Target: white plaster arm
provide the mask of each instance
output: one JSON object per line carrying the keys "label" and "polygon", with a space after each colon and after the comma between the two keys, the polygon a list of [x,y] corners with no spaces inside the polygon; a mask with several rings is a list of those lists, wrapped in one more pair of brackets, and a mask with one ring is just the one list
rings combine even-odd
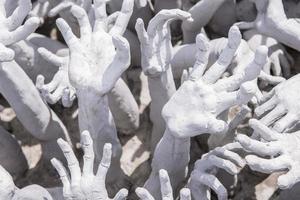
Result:
{"label": "white plaster arm", "polygon": [[[245,104],[251,99],[256,92],[256,87],[254,83],[248,82],[257,78],[261,70],[262,66],[266,63],[267,55],[267,48],[263,46],[258,48],[252,62],[243,69],[227,78],[219,79],[223,74],[231,62],[236,50],[239,45],[241,37],[240,33],[237,27],[233,27],[229,30],[232,34],[233,40],[229,40],[227,47],[222,52],[216,62],[206,71],[206,66],[208,61],[209,45],[204,36],[198,35],[197,38],[200,47],[202,46],[201,52],[206,52],[198,55],[192,72],[188,80],[184,82],[181,86],[164,107],[162,113],[164,120],[166,121],[167,127],[175,137],[191,137],[202,133],[221,134],[225,133],[228,129],[228,125],[225,121],[216,118],[219,114],[233,106]],[[187,96],[190,100],[190,104],[185,103]]]}
{"label": "white plaster arm", "polygon": [[[160,185],[161,195],[161,199],[166,200],[172,200],[177,198],[173,198],[173,191],[168,173],[166,170],[162,169],[159,172]],[[147,189],[141,187],[137,187],[135,191],[138,197],[142,200],[154,200],[154,198],[147,190]],[[187,188],[182,188],[180,191],[180,200],[191,200],[191,194],[189,189]]]}
{"label": "white plaster arm", "polygon": [[299,117],[300,104],[298,99],[300,90],[299,91],[300,75],[298,74],[287,80],[279,84],[263,97],[261,101],[259,106],[255,109],[255,113],[262,123],[268,126],[273,128],[276,132],[284,132],[289,130],[299,122]]}
{"label": "white plaster arm", "polygon": [[[83,159],[84,163],[83,165],[82,174],[80,168],[79,163],[71,147],[67,142],[62,139],[58,139],[57,142],[64,154],[67,160],[70,173],[70,180],[68,177],[68,172],[60,161],[55,158],[51,160],[52,164],[56,169],[60,176],[61,180],[63,184],[63,195],[66,200],[71,200],[92,199],[102,199],[107,200],[109,199],[105,184],[106,176],[111,163],[112,149],[112,145],[108,143],[104,144],[103,149],[103,155],[96,174],[94,174],[94,158],[93,141],[88,131],[84,131],[81,135],[81,145],[83,149],[84,153]],[[126,199],[128,192],[126,189],[121,189],[116,195],[113,199],[118,200]]]}
{"label": "white plaster arm", "polygon": [[[300,162],[299,158],[300,154],[300,132],[286,133],[281,134],[272,130],[257,120],[251,119],[248,124],[265,140],[263,141],[259,141],[252,139],[245,135],[238,135],[236,139],[243,147],[245,151],[252,152],[257,155],[249,155],[245,158],[247,163],[252,170],[261,172],[269,174],[275,172],[287,172],[279,177],[277,183],[280,189],[284,189],[291,188],[292,186],[300,181],[300,174],[299,172]],[[272,158],[264,158],[264,156],[269,156]]]}
{"label": "white plaster arm", "polygon": [[[225,110],[234,105],[247,103],[252,96],[254,92],[252,84],[247,83],[242,86],[240,90],[234,91],[245,81],[245,77],[250,79],[255,78],[260,70],[261,65],[251,65],[251,69],[256,68],[250,73],[247,71],[227,79],[222,80],[218,80],[230,63],[233,57],[241,39],[240,31],[235,27],[230,30],[230,41],[214,66],[209,69],[204,75],[208,81],[214,82],[217,81],[217,87],[224,85],[223,81],[226,80],[227,91],[222,93],[219,91],[213,93],[214,89],[207,87],[202,87],[203,82],[199,83],[199,87],[197,84],[196,76],[201,76],[201,72],[204,72],[208,57],[209,49],[209,43],[202,34],[197,36],[197,47],[196,60],[193,71],[187,81],[185,81],[164,107],[162,113],[167,126],[164,135],[156,147],[151,165],[152,171],[144,186],[155,198],[158,198],[160,190],[158,186],[159,179],[158,172],[161,168],[167,170],[170,175],[172,185],[175,189],[185,180],[187,173],[187,168],[189,160],[190,144],[190,137],[204,133],[220,134],[227,131],[227,124],[222,120],[209,116],[205,109],[213,109],[210,111],[212,115],[217,114],[215,108],[220,109],[220,113]],[[255,59],[263,59],[264,51]],[[214,97],[217,92],[220,96],[219,101]],[[206,95],[210,97],[206,99],[201,99]],[[186,98],[189,98],[189,104],[186,103]],[[221,105],[215,105],[218,101]],[[206,124],[211,122],[211,126]],[[200,115],[204,113],[205,117]],[[249,70],[250,66],[247,69]]]}
{"label": "white plaster arm", "polygon": [[215,1],[207,0],[201,0],[191,8],[190,8],[188,12],[191,13],[192,17],[195,21],[184,21],[182,25],[183,34],[184,38],[184,42],[185,44],[190,43],[194,43],[195,41],[196,36],[201,30],[210,20],[218,9],[226,0],[213,0]]}
{"label": "white plaster arm", "polygon": [[129,45],[126,39],[121,36],[125,30],[133,8],[133,0],[127,0],[123,2],[123,7],[113,27],[108,31],[106,24],[107,17],[105,9],[106,7],[105,1],[98,0],[93,7],[96,19],[93,28],[90,23],[86,12],[82,7],[72,5],[71,12],[78,21],[80,28],[81,35],[80,39],[76,37],[67,23],[61,18],[57,20],[57,25],[63,36],[70,50],[69,67],[68,74],[71,85],[76,89],[76,94],[78,99],[79,111],[79,127],[81,131],[85,130],[89,130],[94,141],[94,148],[97,162],[99,163],[102,155],[102,151],[101,146],[108,142],[112,144],[114,152],[113,151],[112,167],[110,170],[111,175],[109,177],[113,179],[120,179],[121,174],[120,163],[120,158],[122,150],[120,142],[118,138],[114,121],[108,105],[107,93],[110,92],[123,72],[129,67],[130,59],[130,54]]}
{"label": "white plaster arm", "polygon": [[[66,128],[54,112],[50,109],[47,106],[42,100],[38,92],[30,79],[15,61],[7,62],[2,62],[10,60],[5,57],[0,64],[0,91],[1,93],[13,108],[16,113],[18,118],[27,130],[34,136],[43,141],[41,146],[44,148],[50,144],[52,140],[58,137],[63,137],[69,140]],[[1,18],[0,22],[3,26],[1,30],[3,31],[0,35],[0,40],[5,40],[5,42],[1,45],[11,45],[20,40],[24,39],[36,29],[39,23],[37,18],[29,18],[22,27],[21,23],[31,9],[31,2],[21,0],[19,5],[10,17],[6,18],[6,17]],[[45,159],[50,154],[55,152],[44,151],[43,154]],[[1,49],[7,51],[1,55],[10,55],[10,49]],[[9,37],[8,41],[4,38]],[[5,14],[5,10],[1,14]],[[4,6],[1,3],[0,6]]]}
{"label": "white plaster arm", "polygon": [[173,9],[169,10],[162,10],[152,18],[146,32],[144,25],[143,20],[139,18],[136,23],[136,30],[141,44],[142,64],[143,73],[148,76],[148,82],[151,99],[150,118],[153,124],[151,139],[152,139],[151,146],[153,151],[165,131],[165,124],[161,115],[162,108],[165,104],[175,92],[176,90],[171,68],[170,63],[172,56],[172,49],[170,27],[170,23],[176,19],[187,20],[192,20],[189,13],[183,11],[178,9]]}
{"label": "white plaster arm", "polygon": [[239,22],[235,24],[241,29],[249,29],[254,28],[260,33],[272,37],[278,41],[290,47],[300,51],[300,25],[298,21],[294,18],[288,19],[285,13],[283,5],[281,0],[254,0],[258,14],[255,21],[251,22]]}
{"label": "white plaster arm", "polygon": [[188,186],[191,190],[192,195],[193,199],[210,200],[210,192],[211,188],[217,195],[219,200],[227,200],[228,198],[227,190],[216,176],[218,169],[222,169],[229,173],[229,174],[234,175],[238,174],[241,169],[245,166],[245,162],[238,154],[233,151],[238,150],[242,147],[237,143],[230,143],[224,146],[215,148],[206,154],[202,156],[202,158],[196,162],[189,181]]}

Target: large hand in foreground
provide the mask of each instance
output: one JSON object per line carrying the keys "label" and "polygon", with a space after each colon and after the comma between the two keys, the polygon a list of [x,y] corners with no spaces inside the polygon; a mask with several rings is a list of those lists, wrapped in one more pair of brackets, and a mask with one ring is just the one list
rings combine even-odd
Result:
{"label": "large hand in foreground", "polygon": [[[230,63],[240,42],[241,36],[237,27],[231,27],[229,34],[229,38],[227,46],[223,51],[216,63],[205,72],[209,49],[208,43],[202,35],[197,36],[196,41],[198,50],[196,63],[190,76],[181,86],[164,107],[162,113],[163,117],[166,122],[168,128],[175,137],[190,137],[204,133],[221,134],[227,131],[229,125],[225,121],[218,119],[218,115],[224,111],[235,105],[246,104],[252,98],[256,91],[255,86],[250,82],[246,82],[256,78],[259,74],[263,65],[266,63],[267,55],[267,48],[262,46],[257,49],[254,60],[243,70],[231,76],[231,77],[218,80],[226,70]],[[189,99],[188,104],[186,99]]]}
{"label": "large hand in foreground", "polygon": [[97,94],[103,95],[110,91],[125,70],[129,67],[130,59],[130,54],[129,45],[126,39],[121,36],[125,30],[129,19],[132,12],[133,0],[126,0],[123,4],[122,12],[116,20],[115,24],[108,33],[107,20],[105,8],[105,1],[99,0],[95,2],[94,8],[96,19],[93,29],[92,28],[87,15],[84,9],[78,6],[72,6],[71,12],[77,19],[79,23],[81,35],[80,40],[74,35],[71,29],[63,19],[57,19],[57,25],[63,36],[70,50],[69,71],[69,78],[72,85],[77,90],[85,90],[96,91]]}
{"label": "large hand in foreground", "polygon": [[[84,131],[82,134],[81,143],[84,153],[83,159],[84,163],[82,171],[82,175],[80,168],[79,163],[70,145],[62,139],[58,139],[58,144],[62,150],[67,160],[69,169],[71,174],[71,180],[69,180],[67,171],[60,161],[55,158],[51,160],[53,166],[55,167],[59,174],[63,185],[63,195],[66,200],[70,200],[101,199],[106,200],[110,199],[108,196],[105,184],[106,175],[111,163],[112,147],[110,143],[106,143],[103,148],[103,154],[102,159],[98,167],[96,175],[94,175],[94,159],[93,142],[88,131]],[[128,192],[126,189],[121,189],[116,195],[113,199],[118,200],[126,199]]]}
{"label": "large hand in foreground", "polygon": [[152,76],[156,76],[167,70],[170,66],[170,62],[172,58],[172,50],[171,37],[169,25],[172,21],[178,19],[191,21],[192,19],[190,13],[183,11],[179,9],[174,9],[170,10],[162,10],[156,15],[151,20],[146,31],[144,27],[144,23],[142,19],[138,18],[135,26],[141,45],[142,60],[142,64],[143,70],[146,75]]}
{"label": "large hand in foreground", "polygon": [[[172,200],[177,198],[173,198],[173,191],[169,177],[167,171],[163,169],[162,168],[159,172],[160,182],[162,198],[164,200]],[[154,200],[154,197],[144,188],[139,187],[135,189],[137,196],[142,200]],[[189,189],[188,188],[184,188],[180,190],[180,200],[191,200],[191,194]]]}
{"label": "large hand in foreground", "polygon": [[273,129],[278,132],[283,132],[291,128],[299,122],[300,110],[300,90],[299,86],[300,82],[300,75],[295,75],[295,76],[281,83],[274,88],[267,94],[263,97],[261,105],[255,109],[255,114],[259,117],[264,116],[260,120],[262,123],[268,126],[273,126]]}
{"label": "large hand in foreground", "polygon": [[287,134],[281,134],[271,130],[260,122],[258,120],[252,119],[249,123],[252,128],[265,140],[265,142],[259,141],[252,139],[247,136],[243,135],[238,135],[236,139],[243,146],[244,150],[257,154],[260,156],[271,156],[271,160],[253,155],[246,156],[246,161],[249,166],[253,170],[265,173],[271,173],[281,171],[281,172],[288,171],[286,174],[280,176],[277,183],[279,188],[283,189],[290,188],[295,184],[300,181],[300,131],[296,132]]}
{"label": "large hand in foreground", "polygon": [[25,21],[24,25],[22,25],[23,20],[24,20],[31,9],[32,5],[30,0],[19,0],[19,5],[14,11],[11,16],[7,17],[5,7],[5,1],[0,1],[0,10],[1,8],[0,17],[0,49],[2,52],[5,48],[5,54],[0,54],[0,59],[5,61],[11,60],[14,56],[14,51],[5,47],[6,46],[11,45],[21,40],[25,39],[32,33],[36,30],[39,24],[39,19],[35,17],[30,18]]}
{"label": "large hand in foreground", "polygon": [[54,104],[61,99],[62,99],[62,103],[65,107],[69,107],[72,105],[73,101],[75,98],[75,89],[70,83],[68,75],[69,63],[69,57],[70,56],[66,55],[62,57],[56,55],[44,48],[39,48],[38,51],[44,59],[56,66],[60,67],[54,76],[51,82],[47,84],[44,84],[44,76],[40,75],[37,78],[36,85],[44,99],[50,104]]}
{"label": "large hand in foreground", "polygon": [[236,153],[234,151],[242,148],[238,143],[230,143],[222,147],[218,147],[204,155],[195,163],[194,169],[191,174],[191,177],[189,181],[189,188],[191,189],[192,195],[194,199],[209,200],[210,198],[210,189],[214,190],[217,195],[219,200],[227,200],[228,197],[227,190],[216,176],[218,169],[222,169],[229,173],[229,174],[234,175],[238,174],[241,169],[245,166],[244,160]]}

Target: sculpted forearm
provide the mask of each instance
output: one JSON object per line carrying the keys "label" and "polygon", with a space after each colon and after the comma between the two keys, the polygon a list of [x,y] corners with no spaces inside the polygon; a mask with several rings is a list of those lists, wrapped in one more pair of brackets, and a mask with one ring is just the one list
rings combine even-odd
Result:
{"label": "sculpted forearm", "polygon": [[155,147],[161,138],[165,130],[165,123],[162,117],[161,112],[163,107],[168,101],[171,97],[176,91],[175,84],[173,79],[172,70],[173,69],[169,68],[159,76],[157,77],[148,77],[149,89],[151,98],[150,111],[150,118],[153,123],[152,138],[152,143],[151,141],[152,147],[153,151]]}
{"label": "sculpted forearm", "polygon": [[184,43],[193,43],[195,40],[196,36],[201,30],[210,20],[213,16],[217,10],[225,1],[226,0],[217,0],[213,1],[209,0],[203,0],[194,5],[188,12],[192,14],[191,15],[193,19],[193,21],[187,21],[183,22],[182,26],[184,38]]}
{"label": "sculpted forearm", "polygon": [[152,167],[152,171],[149,177],[144,186],[154,197],[156,199],[160,199],[159,171],[161,169],[166,169],[169,173],[171,182],[174,189],[178,188],[182,184],[186,177],[187,173],[187,167],[189,160],[190,142],[190,138],[177,138],[171,135],[170,131],[167,128],[162,138],[156,147],[153,158],[151,166]]}
{"label": "sculpted forearm", "polygon": [[109,92],[107,96],[108,96],[109,107],[111,110],[114,119],[116,123],[117,129],[123,133],[130,133],[137,129],[139,126],[139,111],[137,103],[132,94],[126,83],[120,77],[116,83],[113,89]]}
{"label": "sculpted forearm", "polygon": [[16,62],[12,61],[13,62],[5,62],[1,64],[0,83],[0,88],[3,95],[11,105],[15,111],[18,117],[27,130],[37,138],[43,140],[49,140],[54,139],[59,137],[64,137],[67,135],[67,131],[62,123],[56,115],[42,100],[37,90],[32,82],[25,73]]}

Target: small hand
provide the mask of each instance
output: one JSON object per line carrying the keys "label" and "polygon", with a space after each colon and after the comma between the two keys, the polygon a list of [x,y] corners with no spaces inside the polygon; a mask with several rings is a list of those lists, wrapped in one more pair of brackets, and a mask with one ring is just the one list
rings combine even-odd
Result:
{"label": "small hand", "polygon": [[[277,183],[280,189],[284,189],[291,188],[295,184],[300,181],[300,170],[299,172],[300,164],[300,132],[286,133],[281,134],[272,130],[257,120],[253,119],[249,121],[250,126],[266,141],[259,141],[252,139],[245,135],[238,135],[236,139],[242,146],[246,151],[255,153],[261,157],[254,155],[249,155],[245,158],[247,163],[252,170],[261,172],[265,173],[282,172],[288,171],[286,174],[280,176]],[[270,159],[263,158],[263,156],[270,156]]]}
{"label": "small hand", "polygon": [[255,109],[255,113],[257,117],[261,117],[260,121],[264,124],[268,126],[272,126],[274,130],[278,132],[282,132],[286,131],[291,128],[299,122],[300,110],[300,95],[299,97],[300,92],[299,87],[300,79],[300,75],[295,75],[295,76],[279,84],[268,93],[263,98],[260,105]]}
{"label": "small hand", "polygon": [[[167,171],[163,169],[162,168],[159,172],[160,183],[161,189],[162,199],[165,200],[172,200],[177,198],[173,198],[173,191],[169,177]],[[138,197],[142,200],[154,200],[154,198],[145,188],[138,187],[135,191]],[[188,188],[184,188],[180,190],[180,200],[191,200],[191,194],[189,189]]]}
{"label": "small hand", "polygon": [[[59,138],[57,142],[64,154],[67,160],[71,176],[69,180],[67,171],[61,162],[54,158],[51,161],[52,165],[55,167],[59,174],[63,185],[63,195],[65,199],[69,200],[73,200],[98,199],[109,200],[109,199],[105,184],[106,175],[110,166],[111,162],[112,149],[112,145],[108,143],[105,144],[103,148],[103,154],[102,159],[98,167],[96,176],[93,171],[94,165],[94,159],[93,142],[88,131],[84,131],[82,134],[81,143],[84,153],[83,159],[84,163],[82,171],[82,175],[80,168],[79,163],[71,147],[67,142]],[[126,199],[128,192],[126,189],[121,189],[116,195],[113,199],[118,200]]]}
{"label": "small hand", "polygon": [[39,48],[38,51],[43,58],[52,64],[59,67],[58,71],[57,72],[54,76],[51,82],[47,84],[44,84],[44,76],[40,74],[37,78],[36,84],[43,97],[48,103],[53,104],[57,103],[62,98],[62,102],[65,107],[69,107],[73,105],[72,104],[75,98],[75,89],[70,83],[68,75],[69,56],[67,55],[63,57],[58,56],[56,55],[44,48]]}
{"label": "small hand", "polygon": [[178,19],[191,21],[192,19],[190,13],[183,11],[179,9],[174,9],[170,10],[162,10],[156,15],[151,20],[146,31],[144,27],[144,23],[142,19],[138,18],[135,27],[141,44],[142,62],[142,67],[145,74],[151,76],[156,76],[167,70],[170,66],[170,62],[172,58],[172,49],[170,29],[169,25],[171,21]]}
{"label": "small hand", "polygon": [[238,150],[242,147],[237,143],[230,143],[222,147],[218,147],[213,150],[202,156],[202,158],[195,163],[194,170],[192,171],[190,179],[188,184],[194,198],[195,199],[207,200],[210,199],[210,192],[211,188],[217,195],[219,200],[226,200],[228,197],[227,191],[226,189],[216,176],[217,170],[222,169],[228,172],[229,174],[234,175],[238,174],[241,169],[245,166],[245,162],[238,154],[233,151]]}

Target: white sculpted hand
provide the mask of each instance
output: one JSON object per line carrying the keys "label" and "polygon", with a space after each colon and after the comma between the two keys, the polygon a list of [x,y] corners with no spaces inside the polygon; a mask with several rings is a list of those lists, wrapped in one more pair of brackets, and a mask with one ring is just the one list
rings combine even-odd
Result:
{"label": "white sculpted hand", "polygon": [[[173,198],[173,191],[169,177],[168,172],[165,170],[161,169],[159,172],[160,183],[162,198],[164,200],[172,200],[177,198]],[[138,197],[142,200],[154,200],[154,197],[144,188],[139,187],[137,188],[136,189],[136,193]],[[191,194],[189,189],[188,188],[184,188],[180,190],[180,200],[191,200]]]}
{"label": "white sculpted hand", "polygon": [[[249,155],[245,158],[247,163],[250,167],[253,170],[265,173],[282,172],[288,171],[287,173],[279,176],[277,184],[282,189],[291,188],[295,184],[300,181],[300,170],[299,172],[300,164],[300,132],[286,133],[281,134],[272,130],[257,120],[253,119],[249,121],[250,126],[266,141],[259,141],[252,139],[245,135],[238,135],[236,139],[242,146],[246,151],[255,153],[261,157],[254,155]],[[270,159],[263,157],[265,156],[271,156]]]}
{"label": "white sculpted hand", "polygon": [[62,99],[62,103],[65,107],[69,107],[73,105],[72,104],[75,98],[75,89],[70,83],[68,75],[69,61],[69,57],[70,56],[66,55],[63,57],[58,56],[44,48],[39,48],[38,51],[44,59],[56,66],[60,67],[59,68],[52,80],[48,84],[44,84],[44,76],[40,75],[37,78],[36,85],[44,99],[50,104],[54,104],[61,99]]}
{"label": "white sculpted hand", "polygon": [[130,54],[129,45],[126,39],[121,36],[125,30],[132,11],[133,4],[133,0],[128,0],[124,1],[122,10],[117,19],[114,26],[107,32],[107,21],[105,8],[105,1],[101,0],[97,0],[94,4],[94,8],[96,19],[93,29],[92,28],[87,15],[84,9],[78,6],[72,6],[71,12],[77,19],[79,23],[81,35],[80,40],[75,36],[66,22],[61,18],[57,20],[57,24],[70,50],[69,71],[69,78],[72,85],[76,90],[86,90],[95,91],[99,94],[103,95],[108,93],[114,86],[116,82],[124,71],[129,67],[130,61]]}
{"label": "white sculpted hand", "polygon": [[260,106],[255,109],[255,114],[259,117],[264,116],[260,120],[262,123],[268,126],[273,126],[273,129],[278,132],[283,132],[291,128],[299,122],[300,110],[300,90],[299,86],[300,82],[300,75],[295,75],[295,76],[281,83],[274,88],[267,94],[263,98]]}
{"label": "white sculpted hand", "polygon": [[[267,59],[267,48],[262,46],[257,49],[254,60],[240,72],[235,74],[230,77],[219,80],[229,65],[241,40],[241,36],[237,27],[232,27],[229,32],[229,38],[227,46],[223,51],[216,63],[206,70],[209,49],[209,45],[204,36],[198,34],[196,41],[198,50],[196,62],[190,76],[181,86],[164,107],[162,113],[164,120],[166,121],[167,127],[176,137],[190,137],[205,133],[218,134],[222,134],[226,132],[228,128],[228,124],[223,120],[217,118],[219,114],[233,106],[245,104],[252,98],[256,91],[254,83],[249,82],[258,76]],[[185,101],[188,97],[189,102]]]}
{"label": "white sculpted hand", "polygon": [[171,37],[169,25],[173,20],[179,19],[184,20],[188,20],[192,21],[191,14],[187,12],[183,11],[179,9],[174,9],[170,10],[162,10],[156,15],[151,20],[146,31],[144,27],[144,23],[142,19],[137,19],[136,26],[136,30],[141,44],[142,60],[142,64],[143,70],[146,75],[152,76],[156,76],[164,72],[170,67],[170,63],[172,58],[172,50]]}
{"label": "white sculpted hand", "polygon": [[[82,134],[81,144],[84,151],[84,155],[83,157],[84,163],[82,173],[81,172],[79,164],[71,147],[67,142],[62,139],[58,139],[58,144],[62,150],[67,160],[71,176],[71,181],[68,177],[68,173],[63,164],[54,157],[51,161],[53,166],[55,167],[59,174],[63,185],[63,195],[66,200],[96,200],[98,199],[109,200],[109,199],[105,184],[106,175],[111,163],[112,145],[108,143],[105,144],[103,148],[103,154],[102,159],[98,167],[96,175],[94,173],[94,159],[93,142],[88,131],[84,131]],[[113,199],[118,200],[126,199],[128,192],[126,189],[121,189],[116,195]]]}

